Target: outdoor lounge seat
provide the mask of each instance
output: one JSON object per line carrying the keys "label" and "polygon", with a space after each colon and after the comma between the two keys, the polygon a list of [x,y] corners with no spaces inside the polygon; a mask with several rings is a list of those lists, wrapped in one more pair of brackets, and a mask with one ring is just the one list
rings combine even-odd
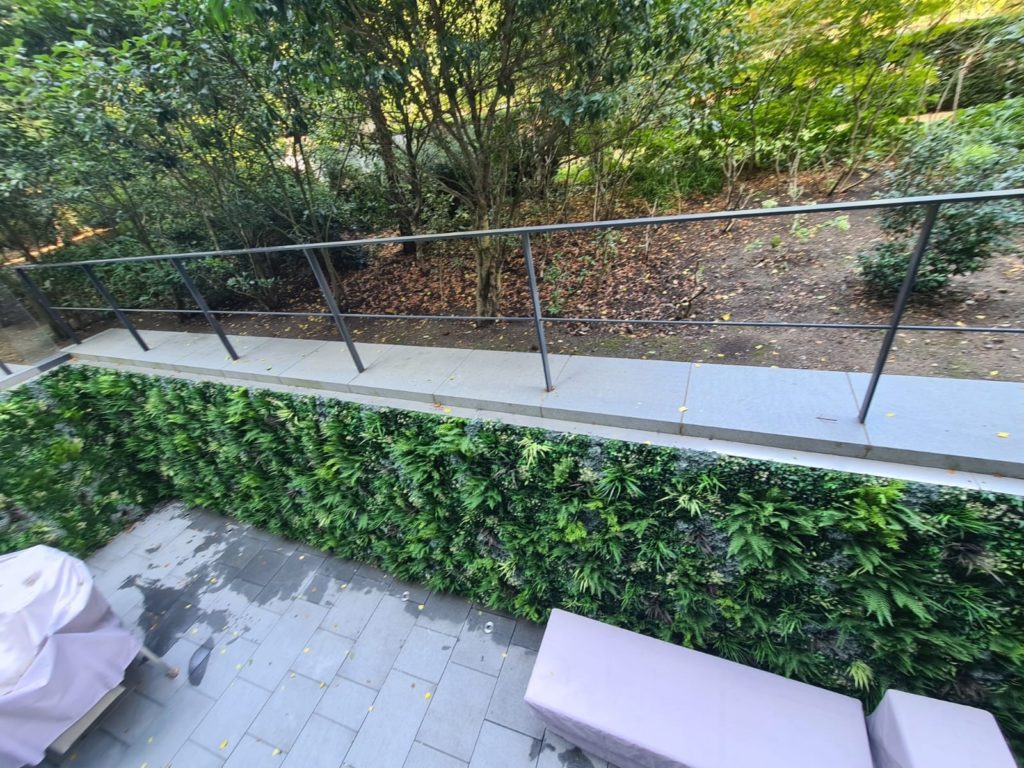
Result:
{"label": "outdoor lounge seat", "polygon": [[585,750],[624,768],[861,768],[871,768],[872,761],[861,702],[855,699],[555,609],[548,623],[524,700],[554,732]]}
{"label": "outdoor lounge seat", "polygon": [[867,719],[870,740],[876,768],[1015,768],[1016,763],[993,715],[987,711],[901,691],[888,690],[879,705]]}

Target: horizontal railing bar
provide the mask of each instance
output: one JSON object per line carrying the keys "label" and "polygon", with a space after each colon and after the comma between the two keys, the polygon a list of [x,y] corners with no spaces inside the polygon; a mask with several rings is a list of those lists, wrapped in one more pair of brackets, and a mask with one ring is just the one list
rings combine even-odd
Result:
{"label": "horizontal railing bar", "polygon": [[[542,320],[547,323],[614,324],[731,327],[750,327],[808,329],[878,331],[888,329],[888,325],[874,324],[762,321],[678,320],[558,317],[544,316]],[[520,322],[533,322],[535,318],[516,316],[474,316],[348,313],[342,312],[342,317],[357,319],[379,319]],[[901,325],[900,331],[920,332],[1011,333],[1024,333],[1024,328],[1006,327]],[[330,318],[332,314],[325,312],[211,310],[212,314],[258,316],[318,317]],[[123,312],[158,314],[202,314],[201,310],[140,308],[136,309],[122,308]],[[110,312],[110,308],[57,306],[53,309],[68,311]]]}
{"label": "horizontal railing bar", "polygon": [[59,262],[19,265],[18,269],[40,269],[92,265],[147,262],[174,259],[185,259],[277,253],[294,253],[301,256],[306,249],[326,249],[363,246],[508,236],[536,235],[566,231],[615,229],[642,226],[657,226],[693,222],[892,208],[939,204],[970,203],[1006,199],[1024,198],[1024,188],[978,192],[941,194],[912,197],[840,202],[820,204],[671,215],[654,217],[568,223],[443,233],[296,244],[235,249],[166,254],[70,262]]}

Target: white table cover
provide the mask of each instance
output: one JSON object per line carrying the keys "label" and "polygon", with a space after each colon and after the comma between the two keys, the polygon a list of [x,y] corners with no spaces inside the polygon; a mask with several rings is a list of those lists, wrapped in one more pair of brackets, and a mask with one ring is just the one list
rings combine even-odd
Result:
{"label": "white table cover", "polygon": [[84,563],[51,547],[38,546],[0,557],[0,768],[19,768],[24,765],[35,765],[43,759],[47,747],[123,680],[124,670],[141,649],[141,642],[124,627],[96,588]]}

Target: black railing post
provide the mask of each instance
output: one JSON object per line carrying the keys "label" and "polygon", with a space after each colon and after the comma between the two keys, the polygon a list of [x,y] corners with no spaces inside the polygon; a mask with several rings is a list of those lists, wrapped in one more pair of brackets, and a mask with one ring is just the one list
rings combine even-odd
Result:
{"label": "black railing post", "polygon": [[910,258],[905,277],[898,294],[889,326],[886,331],[881,348],[858,415],[859,422],[864,424],[879,381],[915,283],[919,268],[927,248],[931,233],[940,207],[938,203],[932,203],[926,207],[926,215]]}
{"label": "black railing post", "polygon": [[149,348],[127,316],[120,307],[111,293],[99,279],[91,265],[85,264],[82,269],[97,292],[112,310],[119,321],[130,333],[143,351],[149,351]]}
{"label": "black railing post", "polygon": [[11,369],[2,361],[0,361],[0,372],[6,375],[11,375],[12,373]]}
{"label": "black railing post", "polygon": [[15,267],[15,272],[29,295],[47,315],[55,326],[69,339],[76,344],[81,344],[80,339],[71,327],[53,307],[43,292],[28,275],[25,270]]}
{"label": "black railing post", "polygon": [[239,357],[223,330],[222,326],[213,313],[198,287],[194,282],[180,259],[175,258],[171,261],[196,304],[219,339],[233,360],[238,360]]}
{"label": "black railing post", "polygon": [[365,369],[358,354],[353,340],[349,332],[326,277],[316,255],[310,249],[305,249],[304,252],[316,280],[320,288],[336,326],[346,345],[358,372],[362,373]]}
{"label": "black railing post", "polygon": [[545,381],[546,390],[551,393],[553,386],[550,371],[542,310],[538,290],[530,238],[528,233],[524,233],[521,240],[524,259],[526,267],[533,311],[533,315],[539,350],[541,357]]}

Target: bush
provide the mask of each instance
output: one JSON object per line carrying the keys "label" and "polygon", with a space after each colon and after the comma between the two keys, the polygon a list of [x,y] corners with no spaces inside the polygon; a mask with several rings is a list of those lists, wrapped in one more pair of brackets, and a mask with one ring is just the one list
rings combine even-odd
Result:
{"label": "bush", "polygon": [[[1024,186],[1024,98],[963,111],[956,121],[939,122],[926,129],[890,176],[893,197],[946,193],[1004,189]],[[953,277],[982,269],[992,257],[1013,249],[1013,235],[1024,221],[1024,205],[1019,200],[942,206],[916,281],[916,292],[934,293],[947,286]],[[869,287],[882,294],[894,293],[903,282],[912,248],[924,216],[923,207],[889,209],[879,216],[884,241],[858,255],[859,267]]]}
{"label": "bush", "polygon": [[[332,552],[379,565],[395,574],[539,621],[555,606],[860,697],[872,705],[889,686],[985,707],[995,712],[1018,748],[1024,746],[1024,499],[874,478],[399,410],[373,409],[335,400],[149,377],[77,366],[53,372],[36,390],[21,390],[0,403],[0,426],[18,436],[0,445],[0,493],[16,505],[66,529],[80,513],[95,539],[111,534],[123,519],[114,488],[125,502],[177,497]],[[87,467],[80,488],[96,486],[105,505],[87,509],[71,489],[55,489],[58,477],[71,476]],[[78,447],[69,452],[19,459],[24,446],[62,446],[66,440]],[[5,468],[53,464],[33,479]]]}

